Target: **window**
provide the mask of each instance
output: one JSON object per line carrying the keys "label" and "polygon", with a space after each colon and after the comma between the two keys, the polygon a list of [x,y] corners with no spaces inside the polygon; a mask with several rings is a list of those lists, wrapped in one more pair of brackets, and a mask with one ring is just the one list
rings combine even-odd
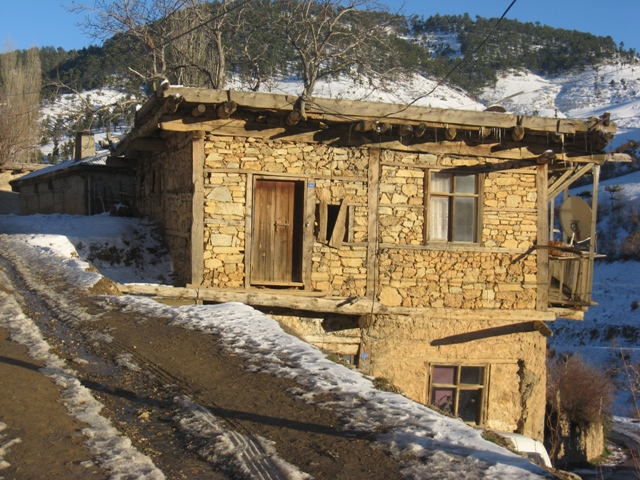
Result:
{"label": "window", "polygon": [[337,248],[341,246],[343,242],[353,242],[353,206],[348,204],[344,199],[340,204],[336,205],[332,204],[328,204],[322,201],[316,205],[315,218],[315,235],[319,242],[328,244]]}
{"label": "window", "polygon": [[426,217],[428,221],[427,234],[427,240],[457,242],[477,242],[479,197],[479,176],[475,174],[462,174],[450,173],[442,171],[434,172],[426,171],[427,178],[425,183],[427,190],[426,197]]}
{"label": "window", "polygon": [[460,418],[467,423],[478,424],[482,423],[482,413],[483,393],[485,382],[485,366],[462,366],[438,365],[432,367],[431,378],[431,391],[430,400],[431,404],[443,411]]}

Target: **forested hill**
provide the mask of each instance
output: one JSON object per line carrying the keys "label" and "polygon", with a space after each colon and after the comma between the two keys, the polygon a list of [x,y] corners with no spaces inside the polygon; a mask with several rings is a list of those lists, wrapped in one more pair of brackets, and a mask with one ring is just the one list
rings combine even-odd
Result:
{"label": "forested hill", "polygon": [[[466,14],[454,16],[410,17],[408,21],[411,36],[430,50],[432,57],[431,64],[435,64],[440,70],[436,74],[447,69],[452,59],[458,56],[473,55],[456,72],[451,81],[471,91],[495,82],[498,73],[511,69],[526,69],[539,75],[553,76],[577,69],[583,69],[600,64],[609,60],[632,61],[636,55],[635,49],[625,49],[623,42],[618,46],[610,36],[604,37],[574,30],[560,29],[529,22],[524,23],[517,20],[503,19],[494,33],[489,35],[498,20],[478,17],[474,20]],[[473,53],[486,37],[490,37],[477,54]]]}
{"label": "forested hill", "polygon": [[[392,24],[396,34],[389,57],[399,62],[398,68],[432,78],[441,78],[464,57],[469,56],[448,79],[448,83],[473,93],[495,82],[499,73],[511,69],[526,69],[542,75],[558,75],[570,70],[581,69],[615,59],[621,62],[632,60],[636,55],[635,51],[616,44],[611,37],[600,37],[587,33],[504,19],[479,51],[473,53],[494,27],[498,19],[473,18],[466,14],[457,16],[407,17],[394,17]],[[68,84],[73,83],[77,91],[108,85],[115,77],[120,81],[127,77],[136,82],[133,73],[147,59],[143,49],[133,44],[130,37],[123,35],[108,39],[101,48],[93,46],[79,50],[66,51],[61,48],[45,47],[41,49],[43,72],[52,81]],[[229,51],[225,67],[228,73],[249,74],[246,58],[259,59],[261,74],[297,76],[299,61],[291,47],[276,29],[264,28],[271,13],[258,11],[264,3],[256,2],[256,9],[244,26],[246,33],[235,31],[234,43],[238,43],[238,37],[251,38],[255,41],[242,43],[244,52]],[[270,45],[269,53],[265,56],[264,45]],[[202,86],[209,87],[204,78]],[[250,68],[257,67],[254,61]]]}

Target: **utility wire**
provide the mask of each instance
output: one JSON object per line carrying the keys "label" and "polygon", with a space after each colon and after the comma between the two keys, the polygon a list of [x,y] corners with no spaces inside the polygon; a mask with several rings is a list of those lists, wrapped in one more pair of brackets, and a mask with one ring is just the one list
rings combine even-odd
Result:
{"label": "utility wire", "polygon": [[480,50],[494,33],[501,22],[505,17],[516,2],[518,0],[512,0],[511,4],[507,8],[488,33],[480,44],[479,43],[469,55],[465,54],[463,58],[449,70],[449,71],[429,92],[416,98],[401,109],[395,112],[385,115],[385,117],[397,114],[403,112],[418,101],[429,96],[439,87],[463,64]]}

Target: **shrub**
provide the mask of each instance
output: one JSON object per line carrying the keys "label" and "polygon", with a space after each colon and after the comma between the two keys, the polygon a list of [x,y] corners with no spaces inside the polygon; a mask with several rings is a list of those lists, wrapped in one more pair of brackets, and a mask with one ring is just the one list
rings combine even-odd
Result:
{"label": "shrub", "polygon": [[590,365],[586,364],[580,356],[575,355],[551,360],[548,368],[547,393],[547,402],[554,411],[573,423],[585,425],[602,419],[605,414],[609,412],[613,401],[613,385],[611,379],[602,371]]}

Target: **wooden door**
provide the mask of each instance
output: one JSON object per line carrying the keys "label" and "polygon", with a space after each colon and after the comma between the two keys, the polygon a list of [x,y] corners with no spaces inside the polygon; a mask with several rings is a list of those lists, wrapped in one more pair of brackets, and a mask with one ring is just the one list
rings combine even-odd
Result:
{"label": "wooden door", "polygon": [[301,266],[303,183],[298,181],[256,179],[254,191],[252,257],[251,255],[251,284],[262,285],[296,285],[301,283]]}

